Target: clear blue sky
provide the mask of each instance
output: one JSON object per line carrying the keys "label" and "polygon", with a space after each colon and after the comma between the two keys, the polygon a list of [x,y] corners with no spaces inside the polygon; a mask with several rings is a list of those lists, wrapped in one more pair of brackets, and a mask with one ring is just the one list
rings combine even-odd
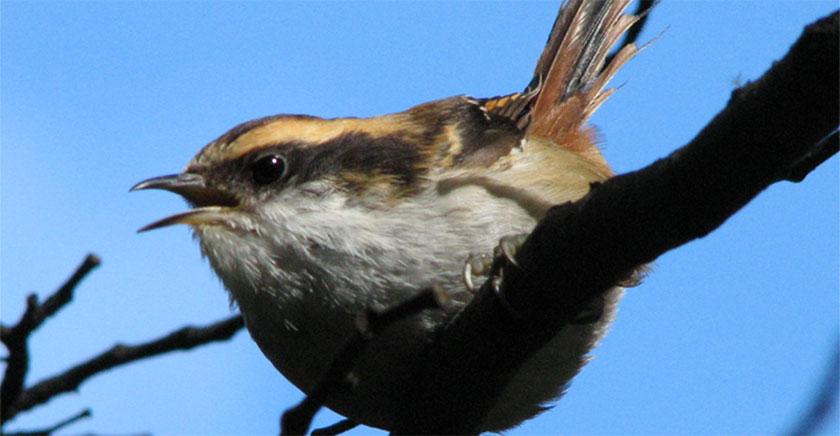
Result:
{"label": "clear blue sky", "polygon": [[[30,382],[57,372],[116,343],[146,340],[188,323],[206,323],[230,314],[226,295],[183,226],[137,235],[136,228],[186,206],[169,193],[127,193],[129,186],[147,177],[178,172],[200,147],[240,121],[275,113],[364,116],[398,111],[424,101],[457,94],[488,96],[519,90],[526,84],[556,13],[557,3],[391,3],[264,3],[3,2],[1,6],[2,190],[2,321],[17,321],[27,292],[51,293],[89,251],[100,254],[104,264],[81,285],[73,303],[33,336]],[[713,234],[660,258],[646,283],[628,292],[611,333],[558,406],[510,434],[765,434],[782,432],[798,417],[824,371],[838,334],[838,160],[835,156],[800,184],[774,185]],[[606,156],[619,173],[636,169],[684,144],[725,104],[736,81],[755,79],[786,52],[805,24],[836,9],[836,1],[699,2],[665,1],[654,12],[642,39],[660,37],[616,78],[621,87],[593,119],[602,131]],[[90,406],[95,416],[72,427],[70,432],[184,434],[276,434],[279,413],[302,395],[274,371],[244,332],[231,342],[161,357],[114,370],[14,421],[8,429],[40,428]],[[337,417],[322,411],[316,424],[331,424]],[[840,432],[836,410],[825,433]],[[354,434],[378,433],[365,427]]]}

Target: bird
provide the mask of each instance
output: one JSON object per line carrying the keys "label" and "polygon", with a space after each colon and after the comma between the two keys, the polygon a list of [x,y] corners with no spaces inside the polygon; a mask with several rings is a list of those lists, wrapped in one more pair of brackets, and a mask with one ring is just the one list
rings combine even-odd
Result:
{"label": "bird", "polygon": [[[181,173],[146,179],[131,190],[161,189],[183,196],[192,209],[150,223],[141,232],[177,224],[189,225],[204,255],[241,312],[251,337],[275,368],[306,394],[312,391],[353,330],[353,320],[363,310],[388,308],[433,285],[443,287],[451,297],[444,311],[427,311],[392,325],[366,347],[353,370],[354,384],[326,399],[326,406],[356,422],[384,429],[393,427],[405,388],[412,383],[412,368],[438,327],[472,299],[472,275],[483,273],[474,256],[492,252],[506,236],[528,233],[553,205],[579,199],[595,184],[613,176],[598,147],[598,132],[586,121],[614,90],[606,86],[619,69],[640,50],[630,42],[610,53],[617,41],[640,18],[625,11],[631,0],[568,0],[562,4],[531,79],[523,91],[483,99],[460,95],[417,105],[402,112],[367,118],[328,118],[284,113],[240,123],[202,148]],[[504,431],[538,415],[563,394],[613,320],[624,285],[620,282],[592,304],[594,315],[568,325],[513,373],[481,424],[481,431]]]}

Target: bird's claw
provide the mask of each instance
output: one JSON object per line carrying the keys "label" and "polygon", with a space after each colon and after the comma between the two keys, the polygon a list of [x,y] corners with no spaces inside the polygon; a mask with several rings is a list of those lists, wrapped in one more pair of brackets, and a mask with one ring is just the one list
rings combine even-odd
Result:
{"label": "bird's claw", "polygon": [[515,256],[519,249],[528,237],[528,234],[524,234],[508,235],[501,238],[498,245],[494,249],[494,257],[503,257],[506,262],[517,267],[519,266],[515,259]]}
{"label": "bird's claw", "polygon": [[473,283],[473,276],[487,276],[493,264],[493,259],[491,256],[484,254],[470,254],[464,264],[463,275],[463,280],[465,288],[472,294],[476,293],[479,287]]}
{"label": "bird's claw", "polygon": [[500,302],[515,318],[519,318],[518,314],[505,298],[501,286],[503,281],[504,267],[508,265],[519,267],[515,259],[516,253],[527,238],[528,234],[508,235],[501,238],[498,245],[494,248],[492,257],[485,254],[471,254],[464,263],[463,279],[466,289],[473,294],[477,293],[478,287],[473,281],[473,276],[487,276],[491,283],[494,293]]}
{"label": "bird's claw", "polygon": [[487,276],[493,278],[498,278],[499,286],[501,282],[501,269],[506,265],[519,266],[515,259],[515,255],[520,247],[524,242],[529,234],[518,234],[505,236],[501,238],[498,245],[494,248],[492,257],[486,254],[470,254],[464,264],[462,275],[465,288],[474,295],[478,290],[478,286],[473,281],[473,276]]}

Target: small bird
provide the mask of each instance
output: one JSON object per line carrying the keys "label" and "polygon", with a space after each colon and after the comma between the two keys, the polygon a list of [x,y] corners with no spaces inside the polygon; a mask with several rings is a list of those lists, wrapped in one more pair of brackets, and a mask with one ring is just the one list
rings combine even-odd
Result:
{"label": "small bird", "polygon": [[[471,300],[472,275],[482,273],[471,255],[491,252],[502,237],[529,232],[552,205],[580,199],[592,185],[613,175],[595,144],[597,132],[585,122],[612,91],[605,86],[619,68],[637,52],[636,45],[626,44],[606,62],[610,49],[638,18],[624,12],[630,0],[568,0],[561,8],[529,85],[521,92],[490,98],[452,97],[422,104],[398,113],[369,118],[324,119],[305,115],[273,115],[239,124],[200,150],[180,174],[152,178],[135,185],[132,190],[163,189],[183,196],[193,209],[152,223],[140,231],[178,224],[190,225],[207,259],[240,309],[249,333],[273,365],[302,391],[310,393],[353,330],[353,318],[367,309],[387,308],[432,285],[440,285],[452,295],[445,312],[428,311],[391,326],[365,350],[354,369],[355,385],[326,400],[327,406],[359,423],[386,429],[392,427],[403,393],[412,381],[412,367],[438,325]],[[482,423],[481,431],[501,431],[515,426],[545,410],[547,403],[559,397],[611,323],[622,288],[618,285],[592,304],[594,315],[567,326],[514,373]]]}

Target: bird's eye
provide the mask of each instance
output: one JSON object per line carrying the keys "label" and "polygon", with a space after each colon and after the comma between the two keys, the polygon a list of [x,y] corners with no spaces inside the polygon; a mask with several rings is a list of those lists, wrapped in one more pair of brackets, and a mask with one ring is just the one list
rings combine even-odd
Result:
{"label": "bird's eye", "polygon": [[286,163],[282,156],[276,155],[269,155],[258,159],[251,164],[251,171],[254,182],[259,186],[267,185],[279,179],[285,174],[286,168]]}

